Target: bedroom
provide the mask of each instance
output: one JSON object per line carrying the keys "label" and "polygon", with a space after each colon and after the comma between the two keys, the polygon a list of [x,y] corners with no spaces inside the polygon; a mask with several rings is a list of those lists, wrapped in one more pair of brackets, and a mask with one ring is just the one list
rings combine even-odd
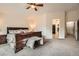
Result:
{"label": "bedroom", "polygon": [[[30,8],[31,9],[26,9],[26,7],[30,6],[26,3],[3,3],[1,4],[0,5],[0,34],[2,35],[6,35],[7,33],[7,27],[14,27],[18,28],[16,27],[22,28],[20,27],[29,28],[29,31],[35,32],[39,32],[41,31],[43,36],[44,36],[45,39],[49,39],[50,42],[51,38],[53,43],[52,34],[52,20],[55,19],[60,19],[60,25],[59,34],[59,38],[57,39],[63,39],[64,41],[66,34],[66,29],[65,31],[66,27],[65,29],[66,23],[65,25],[66,21],[66,10],[68,13],[68,20],[72,20],[76,19],[76,21],[79,17],[78,14],[76,13],[79,13],[79,6],[78,8],[79,4],[75,4],[77,3],[73,4],[73,3],[67,4],[61,3],[63,4],[59,3],[61,4],[55,4],[51,3],[43,4],[45,6],[41,7],[38,7],[38,9],[36,12],[34,9]],[[50,51],[46,52],[48,54],[45,54],[45,53],[44,49],[42,47],[41,50],[42,48],[44,52],[42,54],[42,52],[39,54],[38,51],[39,50],[40,52],[40,49],[38,49],[34,50],[31,51],[30,54],[26,54],[25,52],[20,52],[23,51],[22,49],[19,53],[15,54],[14,53],[12,54],[9,52],[10,54],[8,54],[9,55],[52,55],[48,52]],[[4,52],[0,54],[1,55],[7,55],[7,52],[5,54],[5,50],[1,50],[0,51],[2,51]],[[50,44],[49,43],[47,46],[48,48],[52,46]],[[27,48],[27,52],[30,52],[28,51],[32,49]],[[36,51],[37,51],[36,54],[32,54]],[[1,49],[8,47],[7,46],[2,48]],[[7,49],[6,49],[8,52],[10,49],[9,50]],[[74,16],[77,15],[78,17]],[[59,53],[62,55],[64,54]],[[73,15],[70,14],[74,13],[73,14]],[[52,49],[53,48],[49,49],[52,50]],[[2,47],[2,45],[0,46]],[[69,55],[68,53],[67,55]]]}

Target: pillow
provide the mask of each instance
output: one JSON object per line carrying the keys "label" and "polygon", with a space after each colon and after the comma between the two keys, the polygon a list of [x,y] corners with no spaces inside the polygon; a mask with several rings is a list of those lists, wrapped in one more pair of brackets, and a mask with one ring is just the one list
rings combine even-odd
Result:
{"label": "pillow", "polygon": [[20,33],[27,33],[29,31],[27,30],[20,30]]}
{"label": "pillow", "polygon": [[13,33],[17,34],[22,33],[27,33],[29,31],[25,30],[9,30],[9,33]]}
{"label": "pillow", "polygon": [[13,33],[17,34],[20,33],[20,30],[9,30],[9,33]]}

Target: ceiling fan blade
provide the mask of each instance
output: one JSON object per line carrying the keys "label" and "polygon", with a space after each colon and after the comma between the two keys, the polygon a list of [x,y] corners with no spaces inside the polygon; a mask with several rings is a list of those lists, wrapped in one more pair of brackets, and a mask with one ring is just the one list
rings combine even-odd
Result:
{"label": "ceiling fan blade", "polygon": [[32,5],[32,3],[28,3],[26,4]]}
{"label": "ceiling fan blade", "polygon": [[37,8],[33,8],[35,9],[36,12],[37,10]]}
{"label": "ceiling fan blade", "polygon": [[32,5],[36,4],[34,3],[28,3],[26,4]]}
{"label": "ceiling fan blade", "polygon": [[38,6],[42,7],[44,5],[42,4],[36,4],[36,6]]}
{"label": "ceiling fan blade", "polygon": [[29,6],[25,9],[29,9],[31,7]]}

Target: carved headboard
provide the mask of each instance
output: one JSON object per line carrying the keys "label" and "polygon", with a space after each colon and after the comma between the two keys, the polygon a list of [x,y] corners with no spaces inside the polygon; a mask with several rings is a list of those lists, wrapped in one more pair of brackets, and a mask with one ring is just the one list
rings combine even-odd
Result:
{"label": "carved headboard", "polygon": [[26,27],[7,27],[7,33],[9,33],[9,30],[21,30],[19,29],[24,30],[30,30]]}

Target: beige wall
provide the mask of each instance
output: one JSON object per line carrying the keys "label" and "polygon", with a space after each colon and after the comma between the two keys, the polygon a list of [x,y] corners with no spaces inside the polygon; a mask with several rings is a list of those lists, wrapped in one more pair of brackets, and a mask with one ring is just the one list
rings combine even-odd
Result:
{"label": "beige wall", "polygon": [[46,12],[45,11],[47,10],[42,10],[42,8],[38,9],[40,10],[38,11],[37,12],[32,9],[27,10],[25,9],[26,7],[25,6],[27,5],[23,4],[0,4],[0,33],[6,33],[7,30],[5,29],[8,27],[29,27],[30,29],[29,25],[34,23],[35,25],[36,23],[36,27],[33,29],[36,31],[42,31],[43,35],[46,35]]}
{"label": "beige wall", "polygon": [[[0,4],[0,13],[1,11],[0,16],[0,22],[2,23],[0,27],[0,32],[6,33],[6,27],[8,26],[12,26],[15,27],[13,26],[20,27],[27,27],[28,26],[27,23],[26,17],[24,11],[25,13],[25,11],[22,6],[20,7],[19,8],[17,4]],[[22,8],[22,9],[21,10],[21,8]]]}
{"label": "beige wall", "polygon": [[38,15],[28,15],[27,17],[27,21],[30,29],[30,25],[35,25],[34,30],[35,31],[42,31],[43,35],[46,35],[46,18],[45,20],[46,16],[45,14],[40,15],[42,14]]}
{"label": "beige wall", "polygon": [[75,21],[79,19],[79,9],[75,9],[77,10],[72,10],[67,12],[67,21]]}
{"label": "beige wall", "polygon": [[[59,33],[59,37],[60,39],[64,39],[65,37],[65,16],[63,15],[65,15],[64,11],[60,11],[62,12],[58,12],[48,13],[47,16],[48,17],[47,20],[46,26],[47,25],[46,29],[48,33],[47,34],[52,37],[52,19],[60,19],[60,26]],[[50,21],[49,22],[49,20],[50,20]]]}
{"label": "beige wall", "polygon": [[[12,26],[13,26],[17,27],[15,26],[20,27],[29,27],[30,29],[29,24],[33,24],[34,22],[36,25],[36,26],[34,30],[37,31],[42,31],[43,35],[47,36],[45,37],[51,39],[52,39],[52,19],[56,19],[54,18],[58,19],[62,19],[59,21],[61,22],[60,25],[60,32],[59,30],[60,34],[59,38],[64,38],[65,34],[65,30],[64,17],[64,11],[60,11],[58,12],[54,10],[53,12],[52,10],[54,9],[51,9],[51,6],[52,8],[51,3],[48,8],[47,6],[49,5],[44,5],[44,7],[43,8],[39,8],[39,10],[37,12],[32,9],[26,10],[25,7],[26,9],[25,4],[0,4],[0,23],[1,21],[0,26],[0,32],[6,33],[6,27],[9,26],[7,27]],[[50,7],[50,10],[49,8]],[[32,22],[33,20],[33,23]]]}
{"label": "beige wall", "polygon": [[67,29],[67,34],[73,35],[74,34],[74,30],[75,22],[73,21],[69,21],[66,23]]}
{"label": "beige wall", "polygon": [[[79,6],[77,9],[73,10],[67,12],[67,22],[69,22],[70,21],[75,23],[75,28],[74,31],[75,29],[75,34],[74,34],[77,39],[77,20],[79,20]],[[68,32],[71,33],[73,32],[71,28],[72,26],[69,28],[68,27]],[[69,30],[70,30],[70,31],[69,32]]]}

